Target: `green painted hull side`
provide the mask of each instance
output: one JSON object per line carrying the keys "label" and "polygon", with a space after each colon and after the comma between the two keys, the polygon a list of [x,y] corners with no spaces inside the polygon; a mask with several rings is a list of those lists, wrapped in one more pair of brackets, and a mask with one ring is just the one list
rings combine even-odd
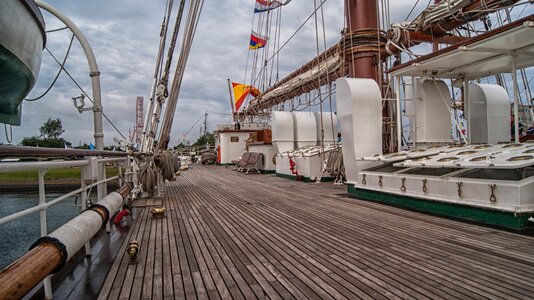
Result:
{"label": "green painted hull side", "polygon": [[[296,176],[292,175],[289,175],[280,173],[276,173],[276,177],[286,178],[287,179],[296,180]],[[331,177],[322,177],[321,180],[321,182],[333,182],[335,179]],[[315,182],[315,180],[313,180],[309,177],[303,177],[305,182]]]}
{"label": "green painted hull side", "polygon": [[276,174],[276,170],[260,170],[260,173],[263,174]]}
{"label": "green painted hull side", "polygon": [[355,188],[353,184],[347,185],[347,192],[350,197],[365,200],[383,203],[391,205],[445,216],[467,220],[518,230],[532,225],[528,222],[528,218],[534,216],[534,213],[520,214],[480,208],[472,206],[441,202],[391,194],[368,190]]}
{"label": "green painted hull side", "polygon": [[233,166],[237,164],[233,163],[223,163],[225,164],[220,163],[216,165],[222,166],[226,166],[224,167],[229,166]]}
{"label": "green painted hull side", "polygon": [[0,46],[0,123],[4,123],[19,126],[21,122],[21,103],[32,88],[35,81],[34,77],[30,70],[19,58],[10,51],[1,45]]}

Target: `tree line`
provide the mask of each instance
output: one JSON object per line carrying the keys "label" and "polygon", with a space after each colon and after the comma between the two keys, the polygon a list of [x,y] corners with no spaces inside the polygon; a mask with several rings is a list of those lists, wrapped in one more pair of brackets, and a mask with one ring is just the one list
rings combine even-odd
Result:
{"label": "tree line", "polygon": [[[39,134],[31,137],[24,137],[20,143],[24,146],[42,147],[53,148],[59,148],[72,147],[73,144],[60,136],[65,132],[60,118],[53,119],[49,118],[39,129]],[[199,139],[191,146],[199,146],[209,144],[214,147],[215,143],[215,137],[213,133],[207,133],[199,137]],[[75,148],[86,149],[90,149],[89,145],[86,143]],[[105,146],[103,150],[113,150],[114,146]],[[181,144],[174,147],[174,149],[185,146]]]}

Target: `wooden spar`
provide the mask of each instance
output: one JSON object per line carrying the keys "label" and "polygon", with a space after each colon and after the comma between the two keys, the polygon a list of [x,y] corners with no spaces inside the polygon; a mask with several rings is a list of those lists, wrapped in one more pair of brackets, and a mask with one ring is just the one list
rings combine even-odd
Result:
{"label": "wooden spar", "polygon": [[[334,72],[320,78],[320,80],[310,84],[300,86],[298,89],[282,95],[271,101],[262,102],[261,97],[255,99],[257,102],[253,104],[253,102],[246,108],[243,111],[246,115],[251,113],[256,114],[263,109],[266,109],[283,102],[290,98],[298,96],[302,94],[307,93],[333,81],[344,75],[344,69],[340,68]],[[322,62],[327,60],[339,52],[339,43],[331,47],[284,78],[262,93],[265,94],[275,90],[289,81],[294,78],[312,69]]]}
{"label": "wooden spar", "polygon": [[407,31],[402,34],[401,41],[404,41],[404,43],[411,41],[413,46],[415,42],[416,43],[425,42],[433,43],[450,44],[454,44],[468,40],[469,40],[469,37],[465,37],[447,34],[441,36],[437,36],[418,31],[411,32]]}
{"label": "wooden spar", "polygon": [[[35,286],[47,276],[61,269],[69,257],[75,253],[68,253],[69,243],[72,244],[72,238],[62,236],[57,238],[53,237],[55,233],[66,227],[69,234],[80,234],[77,232],[72,232],[71,227],[63,225],[48,236],[38,239],[30,251],[0,272],[0,299],[20,299],[30,291]],[[109,211],[105,205],[107,197],[111,197],[113,192],[69,222],[70,226],[77,221],[84,219],[83,215],[88,212],[97,212],[100,216],[91,225],[96,232],[108,222],[111,216],[116,211]],[[123,200],[131,192],[131,187],[124,185],[116,191]]]}
{"label": "wooden spar", "polygon": [[[336,44],[322,53],[287,76],[278,82],[270,88],[263,93],[267,93],[275,89],[297,76],[308,71],[317,65],[321,62],[326,60],[337,52],[339,51],[339,46],[340,45]],[[338,78],[331,79],[332,81]]]}
{"label": "wooden spar", "polygon": [[236,118],[236,114],[235,110],[234,103],[232,95],[232,90],[231,83],[230,79],[227,79],[229,92],[230,102],[231,107],[232,111],[233,122],[235,122]]}
{"label": "wooden spar", "polygon": [[[432,50],[433,52],[437,52],[439,49],[439,42],[435,41],[432,41]],[[434,0],[434,4],[438,4],[442,1],[440,0]]]}
{"label": "wooden spar", "polygon": [[461,42],[439,50],[439,51],[425,55],[413,60],[404,63],[396,66],[388,70],[389,73],[394,72],[398,70],[406,67],[413,64],[419,63],[433,57],[436,57],[455,50],[462,46],[470,45],[476,42],[484,40],[490,37],[508,30],[526,22],[534,22],[534,16],[531,15],[517,20],[495,29],[484,33]]}
{"label": "wooden spar", "polygon": [[[376,1],[372,0],[345,0],[346,22],[349,26],[347,34],[353,31],[364,30],[370,30],[376,33],[378,32],[378,13]],[[369,78],[379,82],[378,66],[377,59],[377,51],[371,47],[364,47],[358,49],[346,57],[346,61],[348,66],[348,73],[350,77]],[[310,84],[299,87],[293,91],[277,97],[278,100],[261,103],[261,98],[259,99],[258,104],[250,108],[251,112],[271,107],[288,99],[308,92],[333,81],[347,73],[343,67],[337,71],[322,78],[315,84]],[[340,44],[338,43],[293,72],[278,82],[264,93],[265,94],[279,87],[290,80],[308,71],[338,52],[340,51]]]}
{"label": "wooden spar", "polygon": [[499,1],[476,0],[462,9],[462,18],[455,18],[438,23],[434,23],[422,28],[421,31],[429,34],[433,34],[439,36],[445,35],[447,32],[459,27],[471,21],[475,21],[488,14],[488,12],[480,9],[482,7],[487,7],[493,4],[492,8],[499,9],[512,4],[519,2],[519,0]]}
{"label": "wooden spar", "polygon": [[[423,42],[446,44],[450,45],[465,42],[471,39],[446,33],[465,24],[475,18],[479,18],[488,12],[474,12],[481,4],[481,0],[476,0],[464,8],[463,14],[469,15],[469,19],[463,19],[454,20],[445,24],[436,23],[416,31],[402,31],[399,43],[408,48]],[[328,76],[329,81],[333,81],[348,73],[350,77],[371,78],[379,82],[380,77],[378,73],[378,53],[383,60],[392,55],[399,54],[399,49],[390,44],[387,48],[383,43],[378,50],[376,46],[370,47],[360,47],[351,53],[345,53],[346,65]],[[346,36],[359,30],[378,30],[378,12],[375,1],[369,0],[345,0],[346,22],[348,27],[345,33]],[[297,87],[292,91],[279,95],[276,99],[263,102],[261,97],[257,98],[257,102],[244,110],[245,115],[250,113],[254,114],[282,102],[315,89],[320,85],[328,84],[325,75],[320,82]],[[340,50],[340,43],[337,44],[305,64],[281,80],[263,93],[266,94],[276,89],[285,83],[309,70]],[[387,36],[391,37],[393,33],[390,29]],[[511,0],[515,3],[519,0]]]}
{"label": "wooden spar", "polygon": [[47,276],[53,272],[61,263],[61,253],[54,245],[47,243],[42,243],[28,252],[28,253],[4,269],[0,274],[0,279],[2,295],[2,299],[20,299],[25,295],[36,285]]}
{"label": "wooden spar", "polygon": [[[450,44],[455,44],[469,40],[471,38],[457,36],[449,34],[448,32],[461,26],[471,21],[478,20],[489,13],[486,11],[479,11],[480,7],[484,5],[495,5],[495,8],[501,8],[505,6],[503,2],[490,3],[480,0],[476,0],[462,9],[462,17],[443,21],[445,22],[435,22],[417,30],[409,30],[403,31],[398,42],[400,44],[408,48],[424,42]],[[399,53],[399,49],[391,45],[388,48],[388,56],[391,53]],[[520,0],[512,0],[508,5],[518,2]],[[435,4],[441,2],[441,0],[435,0]],[[392,32],[390,29],[388,36],[392,36]],[[435,53],[437,49],[434,48]]]}

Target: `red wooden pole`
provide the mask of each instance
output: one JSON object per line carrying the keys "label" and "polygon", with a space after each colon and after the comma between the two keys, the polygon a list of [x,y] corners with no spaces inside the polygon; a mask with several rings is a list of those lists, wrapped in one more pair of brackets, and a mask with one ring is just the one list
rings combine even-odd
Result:
{"label": "red wooden pole", "polygon": [[[345,0],[346,23],[348,28],[348,34],[354,31],[365,29],[378,30],[378,12],[376,0]],[[373,79],[379,83],[377,52],[371,51],[363,51],[358,53],[352,54],[348,57],[349,61],[349,76],[352,77]]]}

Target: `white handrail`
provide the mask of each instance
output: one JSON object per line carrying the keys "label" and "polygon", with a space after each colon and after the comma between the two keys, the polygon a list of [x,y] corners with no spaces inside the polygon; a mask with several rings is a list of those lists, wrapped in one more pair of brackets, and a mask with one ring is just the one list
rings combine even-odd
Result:
{"label": "white handrail", "polygon": [[[6,216],[0,219],[0,225],[40,211],[45,210],[49,207],[58,203],[68,198],[90,189],[97,185],[121,178],[119,176],[115,176],[94,182],[88,185],[53,199],[44,204],[40,204],[17,212]],[[35,162],[13,163],[4,163],[11,166],[5,166],[0,163],[0,172],[5,171],[16,171],[37,170],[59,168],[85,166],[90,165],[86,159],[82,161],[60,162]],[[117,162],[126,160],[126,158],[113,158],[109,159],[99,159],[97,163]]]}
{"label": "white handrail", "polygon": [[44,169],[53,169],[75,167],[80,167],[85,166],[90,164],[87,160],[79,160],[77,161],[58,161],[36,162],[8,162],[0,163],[0,172],[21,171],[35,170]]}

